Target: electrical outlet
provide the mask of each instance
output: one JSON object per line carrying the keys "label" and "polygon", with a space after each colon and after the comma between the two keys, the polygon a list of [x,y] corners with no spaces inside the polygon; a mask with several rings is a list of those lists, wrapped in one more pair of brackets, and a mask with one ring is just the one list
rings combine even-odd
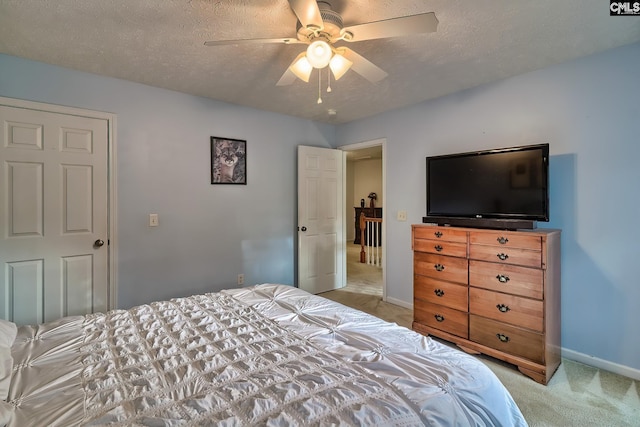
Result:
{"label": "electrical outlet", "polygon": [[400,221],[406,221],[407,219],[407,212],[404,210],[399,210],[397,213],[397,220]]}
{"label": "electrical outlet", "polygon": [[149,214],[149,226],[154,227],[159,225],[159,221],[158,214]]}
{"label": "electrical outlet", "polygon": [[238,274],[237,279],[237,284],[239,285],[243,285],[244,283],[244,274],[240,273],[242,274]]}

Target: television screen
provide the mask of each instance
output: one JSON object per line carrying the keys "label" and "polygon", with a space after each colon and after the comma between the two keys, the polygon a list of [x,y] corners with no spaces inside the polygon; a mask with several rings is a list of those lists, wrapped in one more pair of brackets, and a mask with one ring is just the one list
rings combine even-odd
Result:
{"label": "television screen", "polygon": [[474,218],[521,219],[527,220],[549,221],[548,186],[548,166],[549,144],[536,145],[427,157],[427,216]]}

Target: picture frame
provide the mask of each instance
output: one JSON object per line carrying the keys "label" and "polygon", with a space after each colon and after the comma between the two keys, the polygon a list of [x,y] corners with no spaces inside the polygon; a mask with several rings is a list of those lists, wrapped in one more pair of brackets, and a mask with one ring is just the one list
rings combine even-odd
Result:
{"label": "picture frame", "polygon": [[211,184],[243,185],[247,185],[247,180],[246,149],[247,141],[238,139],[226,138],[211,136],[210,140],[211,150]]}

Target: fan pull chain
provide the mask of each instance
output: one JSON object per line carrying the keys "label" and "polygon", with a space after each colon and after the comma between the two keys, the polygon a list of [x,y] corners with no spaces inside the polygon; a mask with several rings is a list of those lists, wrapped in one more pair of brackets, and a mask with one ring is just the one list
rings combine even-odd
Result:
{"label": "fan pull chain", "polygon": [[321,104],[323,102],[321,96],[321,71],[319,68],[319,76],[318,83],[319,81],[318,88],[318,92],[319,96],[317,102],[317,104]]}
{"label": "fan pull chain", "polygon": [[331,85],[330,87],[331,81],[331,72],[329,67],[327,67],[328,73],[328,84],[327,91],[329,94],[332,90]]}

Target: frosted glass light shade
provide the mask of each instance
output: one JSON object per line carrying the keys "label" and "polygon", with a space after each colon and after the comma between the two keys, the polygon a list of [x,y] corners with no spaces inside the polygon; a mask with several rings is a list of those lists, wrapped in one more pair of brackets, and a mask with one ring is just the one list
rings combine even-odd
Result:
{"label": "frosted glass light shade", "polygon": [[329,66],[334,76],[335,80],[339,79],[349,70],[353,63],[340,54],[336,52],[330,61]]}
{"label": "frosted glass light shade", "polygon": [[318,68],[320,69],[326,67],[329,63],[332,56],[332,52],[331,48],[328,43],[323,40],[316,40],[309,45],[307,49],[307,57],[308,61],[314,68]]}
{"label": "frosted glass light shade", "polygon": [[295,61],[291,64],[289,68],[297,77],[306,82],[310,82],[309,81],[310,76],[313,69],[312,65],[309,62],[304,52],[299,54]]}

